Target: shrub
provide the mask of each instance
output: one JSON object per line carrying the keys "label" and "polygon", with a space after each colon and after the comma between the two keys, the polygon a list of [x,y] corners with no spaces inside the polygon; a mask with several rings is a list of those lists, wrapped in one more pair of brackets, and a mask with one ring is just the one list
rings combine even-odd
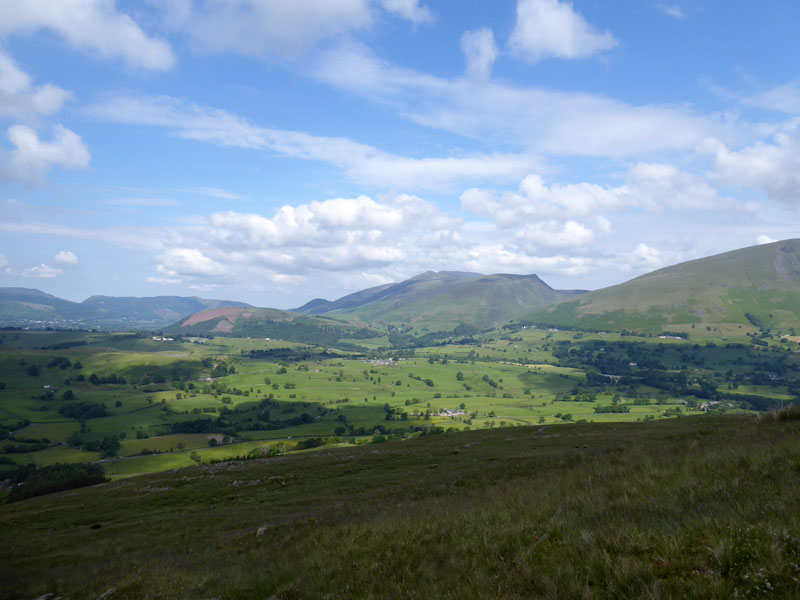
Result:
{"label": "shrub", "polygon": [[109,480],[104,475],[103,467],[96,463],[78,463],[76,464],[59,464],[38,468],[32,465],[20,469],[13,480],[15,484],[9,497],[10,502],[22,500],[36,496],[102,483]]}
{"label": "shrub", "polygon": [[756,419],[758,423],[777,422],[783,422],[787,421],[800,420],[800,405],[793,404],[788,406],[757,415]]}

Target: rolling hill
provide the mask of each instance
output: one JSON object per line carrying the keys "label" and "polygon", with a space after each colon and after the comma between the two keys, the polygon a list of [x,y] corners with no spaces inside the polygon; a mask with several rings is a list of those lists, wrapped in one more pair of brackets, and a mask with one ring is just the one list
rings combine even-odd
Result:
{"label": "rolling hill", "polygon": [[250,306],[241,302],[177,296],[132,297],[93,296],[81,302],[71,302],[36,289],[10,288],[0,288],[0,324],[20,326],[97,327],[108,329],[154,328],[163,327],[191,314],[210,308],[239,306],[244,307]]}
{"label": "rolling hill", "polygon": [[674,265],[641,276],[622,284],[595,291],[532,312],[526,317],[534,322],[547,325],[617,330],[627,329],[653,333],[681,324],[716,324],[727,323],[785,329],[800,326],[800,240],[794,239],[741,249]]}
{"label": "rolling hill", "polygon": [[534,309],[580,293],[576,291],[553,290],[536,275],[513,275],[505,274],[485,275],[461,272],[438,272],[428,271],[399,283],[384,285],[357,292],[334,301],[315,299],[295,311],[307,314],[331,314],[340,318],[381,325],[409,325],[418,329],[445,330],[463,324],[479,327],[491,327],[519,317]]}
{"label": "rolling hill", "polygon": [[265,337],[298,342],[330,346],[347,347],[347,340],[342,344],[342,339],[354,341],[379,336],[379,332],[324,317],[308,316],[288,311],[266,308],[236,307],[210,309],[192,315],[164,330],[177,335],[217,335],[237,337]]}

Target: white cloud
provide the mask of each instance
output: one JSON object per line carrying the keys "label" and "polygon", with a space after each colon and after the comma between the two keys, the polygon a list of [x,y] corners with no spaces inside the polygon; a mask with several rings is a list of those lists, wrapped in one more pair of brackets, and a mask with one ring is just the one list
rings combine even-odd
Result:
{"label": "white cloud", "polygon": [[492,30],[488,28],[483,28],[476,31],[469,31],[464,33],[461,40],[461,48],[465,55],[467,64],[466,72],[469,77],[480,79],[486,79],[490,76],[494,62],[497,57],[498,51],[496,47]]}
{"label": "white cloud", "polygon": [[773,243],[779,240],[777,240],[772,238],[767,235],[759,235],[756,239],[756,244],[760,245],[772,243]]}
{"label": "white cloud", "polygon": [[419,4],[419,0],[380,0],[383,7],[387,11],[417,24],[434,21],[433,15],[428,8]]}
{"label": "white cloud", "polygon": [[227,111],[186,103],[170,97],[120,97],[90,108],[90,114],[115,122],[152,125],[170,129],[183,138],[212,143],[222,146],[271,151],[294,158],[327,162],[339,167],[352,179],[365,185],[407,189],[440,189],[462,179],[505,179],[516,178],[536,165],[537,161],[527,154],[499,154],[438,158],[412,158],[390,154],[373,147],[344,138],[316,136],[301,132],[263,128]]}
{"label": "white cloud", "polygon": [[[630,252],[609,251],[609,236],[616,235],[608,218],[590,213],[581,218],[522,216],[516,222],[502,225],[496,220],[468,221],[417,196],[395,195],[378,199],[362,196],[282,206],[270,214],[216,212],[175,227],[157,226],[149,229],[123,228],[75,228],[39,223],[15,223],[0,219],[0,231],[57,238],[62,237],[96,241],[146,252],[153,258],[154,269],[147,281],[151,284],[169,286],[193,286],[199,290],[209,290],[219,285],[253,289],[280,286],[289,294],[305,281],[314,281],[314,289],[332,296],[339,294],[353,276],[365,286],[400,280],[429,269],[521,274],[536,273],[559,287],[586,287],[586,283],[569,283],[571,278],[588,276],[607,280],[617,274],[638,273],[672,263],[683,256],[664,250],[648,233],[645,242]],[[62,270],[41,266],[27,270],[27,277],[53,277]],[[631,232],[621,215],[620,231],[626,238],[640,238],[639,230]],[[488,201],[502,205],[503,198],[487,195]],[[544,186],[550,195],[554,186]]]}
{"label": "white cloud", "polygon": [[[368,286],[410,276],[429,268],[518,273],[540,272],[548,274],[575,275],[589,272],[597,263],[588,248],[598,235],[604,235],[611,225],[605,220],[596,220],[594,230],[576,221],[520,224],[516,230],[501,230],[462,222],[459,218],[442,213],[435,205],[417,197],[400,195],[391,200],[377,201],[365,196],[334,199],[295,206],[282,206],[270,217],[252,213],[225,212],[210,214],[201,224],[184,229],[181,236],[168,241],[156,257],[158,265],[150,283],[212,285],[268,280],[293,285],[307,278],[350,275],[363,279]],[[570,248],[571,257],[557,253]]]}
{"label": "white cloud", "polygon": [[7,274],[11,274],[12,270],[6,256],[0,253],[0,270]]}
{"label": "white cloud", "polygon": [[21,70],[9,55],[0,49],[0,116],[23,116],[39,114],[49,115],[55,113],[73,94],[57,86],[49,84],[34,87],[28,74]]}
{"label": "white cloud", "polygon": [[[475,214],[489,216],[501,227],[508,228],[531,219],[553,219],[565,221],[635,207],[644,208],[651,211],[669,210],[712,210],[723,208],[730,210],[748,210],[747,206],[723,197],[701,177],[681,171],[672,165],[656,163],[639,163],[628,171],[625,184],[613,188],[591,183],[564,184],[556,183],[547,185],[540,175],[530,174],[523,179],[517,191],[507,191],[498,195],[488,190],[473,188],[464,192],[461,197],[461,207]],[[610,224],[601,222],[599,230],[610,230]]]}
{"label": "white cloud", "polygon": [[518,192],[504,192],[499,198],[486,191],[475,189],[467,190],[461,197],[462,207],[474,213],[491,216],[502,227],[512,227],[529,219],[568,219],[578,217],[583,217],[605,211],[625,207],[624,188],[605,188],[599,185],[586,183],[546,185],[541,177],[535,174],[526,176],[521,183]]}
{"label": "white cloud", "polygon": [[206,51],[231,52],[258,57],[275,57],[292,60],[298,59],[316,45],[331,39],[369,28],[377,20],[379,6],[389,13],[417,24],[434,20],[431,12],[416,0],[304,0],[283,1],[279,0],[185,0],[178,2],[171,0],[154,0],[166,13],[169,26],[190,36],[196,46]]}
{"label": "white cloud", "polygon": [[772,144],[760,141],[736,151],[732,151],[724,144],[716,140],[709,141],[701,146],[701,150],[713,155],[714,161],[713,177],[722,184],[727,186],[751,188],[762,191],[771,198],[789,204],[800,203],[800,125],[796,125],[774,136]]}
{"label": "white cloud", "polygon": [[658,3],[654,5],[658,10],[667,15],[674,18],[679,19],[684,19],[687,17],[683,12],[679,6],[672,4],[668,4]]}
{"label": "white cloud", "polygon": [[579,276],[589,272],[596,266],[593,258],[573,255],[567,256],[559,254],[551,256],[544,256],[530,255],[517,248],[498,243],[494,244],[484,244],[474,244],[466,249],[460,257],[463,270],[485,273],[518,273],[555,274],[571,276]]}
{"label": "white cloud", "polygon": [[512,85],[490,79],[463,78],[447,79],[385,63],[361,45],[346,44],[322,53],[309,72],[310,76],[344,91],[393,108],[405,117],[418,124],[498,144],[519,146],[531,152],[564,155],[615,157],[638,156],[665,150],[692,149],[705,138],[737,139],[741,132],[727,121],[695,115],[687,106],[655,105],[633,105],[600,95]]}
{"label": "white cloud", "polygon": [[53,268],[44,263],[40,265],[23,270],[22,275],[23,277],[32,278],[49,279],[54,278],[63,273],[62,269]]}
{"label": "white cloud", "polygon": [[527,225],[518,233],[518,237],[523,239],[535,246],[549,248],[581,248],[586,246],[595,239],[595,232],[578,222],[570,220],[562,224],[554,220],[550,220]]}
{"label": "white cloud", "polygon": [[31,221],[21,222],[0,219],[0,231],[30,235],[72,238],[82,240],[92,240],[115,246],[133,249],[155,252],[163,249],[165,243],[175,243],[176,234],[168,229],[160,229],[152,231],[136,227],[110,227],[102,228],[80,227],[73,227],[57,224]]}
{"label": "white cloud", "polygon": [[185,191],[219,199],[230,200],[242,200],[246,198],[242,195],[218,188],[206,187],[195,187]]}
{"label": "white cloud", "polygon": [[175,200],[166,198],[119,198],[103,201],[103,204],[112,206],[131,207],[135,208],[142,207],[172,207],[181,206],[181,203]]}
{"label": "white cloud", "polygon": [[13,34],[30,33],[45,29],[56,33],[72,46],[98,55],[105,58],[122,58],[130,67],[158,70],[167,70],[175,64],[175,58],[170,47],[165,41],[149,37],[130,16],[116,10],[114,0],[26,0],[22,2],[0,2],[0,38]]}
{"label": "white cloud", "polygon": [[611,49],[619,44],[611,33],[599,31],[593,27],[579,14],[574,9],[571,2],[562,2],[558,0],[518,0],[516,25],[510,40],[511,47],[516,54],[532,62],[536,62],[550,56],[571,59],[587,57],[598,52]]}
{"label": "white cloud", "polygon": [[680,209],[684,208],[691,209],[711,210],[719,208],[741,208],[732,200],[721,197],[716,189],[711,186],[700,176],[681,171],[672,165],[659,163],[639,163],[628,172],[628,182],[625,189],[631,205],[641,206],[654,210],[662,208]]}
{"label": "white cloud", "polygon": [[78,263],[78,259],[76,255],[71,251],[67,251],[61,250],[54,256],[54,260],[60,264],[69,265],[74,265]]}
{"label": "white cloud", "polygon": [[643,243],[639,243],[633,251],[623,256],[628,262],[623,266],[623,270],[649,271],[654,270],[666,265],[667,261],[660,250]]}
{"label": "white cloud", "polygon": [[743,99],[744,104],[787,114],[794,115],[800,114],[800,82],[792,81],[775,87],[760,93],[748,97]]}
{"label": "white cloud", "polygon": [[8,129],[7,136],[15,149],[7,153],[0,148],[0,179],[13,180],[34,183],[40,180],[54,166],[65,168],[83,168],[88,165],[90,157],[89,152],[79,135],[60,125],[55,126],[52,141],[42,141],[34,130],[24,125],[14,125]]}

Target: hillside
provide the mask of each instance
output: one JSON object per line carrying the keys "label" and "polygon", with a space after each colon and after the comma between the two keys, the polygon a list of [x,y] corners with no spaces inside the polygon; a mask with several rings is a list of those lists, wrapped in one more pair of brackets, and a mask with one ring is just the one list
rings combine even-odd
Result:
{"label": "hillside", "polygon": [[36,289],[8,287],[0,289],[0,323],[12,324],[18,321],[60,319],[78,319],[83,312],[81,304],[61,299]]}
{"label": "hillside", "polygon": [[125,297],[93,296],[80,303],[62,299],[36,289],[20,288],[0,288],[0,325],[75,327],[100,327],[106,329],[158,328],[168,325],[188,315],[210,308],[236,306],[245,307],[250,305],[240,302],[192,297],[166,296],[146,297]]}
{"label": "hillside", "polygon": [[535,275],[512,275],[506,274],[484,275],[474,273],[429,271],[399,283],[380,286],[349,295],[333,302],[317,299],[295,310],[309,314],[331,314],[343,318],[379,325],[407,325],[418,329],[451,329],[461,323],[483,328],[501,324],[535,309],[581,292],[554,290]]}
{"label": "hillside", "polygon": [[332,319],[302,315],[294,312],[265,308],[254,308],[228,307],[210,309],[191,315],[180,322],[165,329],[169,333],[194,336],[217,335],[236,337],[249,337],[274,338],[289,341],[343,347],[342,338],[355,340],[376,337],[379,333],[371,329],[358,327]]}
{"label": "hillside", "polygon": [[646,424],[591,424],[478,431],[278,457],[189,467],[30,499],[0,507],[0,598],[22,600],[41,597],[80,598],[276,598],[535,598],[797,598],[800,594],[797,572],[800,552],[800,421],[758,422],[750,417],[689,417]]}
{"label": "hillside", "polygon": [[565,301],[530,313],[526,317],[534,322],[562,326],[618,330],[625,329],[655,332],[681,325],[727,323],[786,329],[800,326],[800,240],[795,239],[741,249],[664,268],[615,286],[587,293],[573,300]]}

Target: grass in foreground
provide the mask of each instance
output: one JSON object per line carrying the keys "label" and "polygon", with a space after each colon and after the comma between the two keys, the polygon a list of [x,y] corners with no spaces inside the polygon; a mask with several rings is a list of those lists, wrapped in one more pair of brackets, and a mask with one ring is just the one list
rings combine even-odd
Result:
{"label": "grass in foreground", "polygon": [[393,444],[335,450],[272,459],[196,467],[109,483],[0,507],[0,598],[29,598],[52,592],[64,598],[94,598],[114,587],[113,598],[549,598],[795,598],[800,596],[800,421],[727,416],[686,418],[643,424],[590,424],[467,432]]}

